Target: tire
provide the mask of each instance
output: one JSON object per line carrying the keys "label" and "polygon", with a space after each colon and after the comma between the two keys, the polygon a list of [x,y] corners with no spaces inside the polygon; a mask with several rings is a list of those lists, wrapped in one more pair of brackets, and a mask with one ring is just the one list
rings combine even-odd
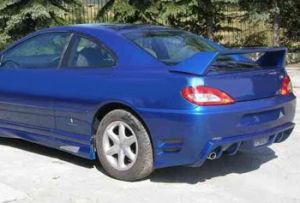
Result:
{"label": "tire", "polygon": [[[96,137],[96,150],[100,162],[105,171],[112,177],[120,180],[131,181],[142,179],[150,175],[153,170],[153,151],[150,139],[148,134],[142,123],[131,113],[125,110],[117,109],[119,110],[114,110],[105,115],[98,127]],[[134,142],[133,145],[129,143]]]}

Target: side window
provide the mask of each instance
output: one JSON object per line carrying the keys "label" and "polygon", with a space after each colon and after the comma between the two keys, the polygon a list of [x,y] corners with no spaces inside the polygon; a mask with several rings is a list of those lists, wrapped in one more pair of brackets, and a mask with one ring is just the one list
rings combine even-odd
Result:
{"label": "side window", "polygon": [[66,45],[70,39],[70,33],[48,33],[46,34],[42,34],[27,40],[13,48],[9,50],[4,54],[2,62],[2,68],[11,69],[28,69],[57,68],[61,59],[64,49]]}
{"label": "side window", "polygon": [[69,61],[67,65],[68,67],[73,68],[85,68],[94,67],[92,68],[101,67],[111,67],[115,65],[115,60],[111,52],[106,48],[84,37],[79,37],[75,43],[71,52],[70,60]]}

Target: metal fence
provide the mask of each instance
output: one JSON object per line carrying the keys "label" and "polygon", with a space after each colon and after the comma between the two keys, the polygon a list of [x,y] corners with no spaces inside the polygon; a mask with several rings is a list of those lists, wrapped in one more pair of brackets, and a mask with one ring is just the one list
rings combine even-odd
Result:
{"label": "metal fence", "polygon": [[[221,23],[221,25],[224,29],[215,33],[216,38],[222,43],[230,47],[249,46],[272,46],[272,26],[267,22],[263,20],[255,21],[246,21],[243,19],[243,13],[246,12],[242,10],[237,6],[232,6],[232,4],[227,4],[229,5],[224,7],[224,17]],[[107,21],[108,17],[101,22],[97,19],[98,12],[109,0],[82,0],[82,6],[75,8],[70,8],[68,13],[65,14],[64,18],[69,24],[90,23],[102,23]],[[297,54],[296,60],[300,61],[300,54]]]}
{"label": "metal fence", "polygon": [[[248,46],[263,45],[271,45],[272,41],[271,36],[271,29],[269,24],[263,21],[257,22],[249,22],[245,23],[240,20],[242,11],[237,8],[231,6],[233,5],[228,5],[224,10],[225,17],[222,22],[222,27],[231,29],[225,29],[216,33],[221,42],[229,46],[250,45]],[[86,23],[99,23],[99,20],[97,20],[97,14],[100,9],[105,5],[108,0],[82,0],[82,6],[77,8],[70,8],[70,12],[66,13],[64,17],[67,22],[71,24]],[[253,39],[254,34],[260,36],[259,40],[254,38],[254,42]],[[261,44],[263,40],[265,44]],[[251,41],[248,40],[251,38]]]}
{"label": "metal fence", "polygon": [[220,36],[221,42],[229,46],[272,46],[272,30],[271,25],[267,22],[263,20],[252,21],[244,19],[244,15],[246,11],[241,10],[239,7],[235,7],[230,4],[224,7],[224,18],[221,23],[221,27],[225,28],[215,34]]}
{"label": "metal fence", "polygon": [[106,4],[108,0],[81,0],[82,2],[82,6],[69,8],[69,12],[65,13],[64,19],[70,24],[90,23],[99,23],[99,21],[97,19],[97,14],[100,9]]}

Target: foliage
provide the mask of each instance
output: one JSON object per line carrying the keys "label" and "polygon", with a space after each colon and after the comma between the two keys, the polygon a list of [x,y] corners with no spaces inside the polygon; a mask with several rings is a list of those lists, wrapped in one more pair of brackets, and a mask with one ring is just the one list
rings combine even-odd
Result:
{"label": "foliage", "polygon": [[300,11],[300,2],[299,0],[295,0],[293,1],[285,1],[285,7],[281,12],[281,26],[284,30],[284,35],[283,42],[293,47],[293,43],[297,42],[299,43],[295,45],[300,49],[300,21],[299,17]]}
{"label": "foliage", "polygon": [[77,0],[1,0],[0,3],[0,38],[1,42],[0,45],[0,49],[7,43],[11,41],[16,40],[20,38],[29,33],[45,27],[62,24],[64,23],[63,17],[66,11],[68,12],[67,6],[80,6],[80,2]]}
{"label": "foliage", "polygon": [[111,0],[98,12],[98,19],[103,19],[107,14],[112,13],[110,20],[111,22],[130,23],[145,23],[162,25],[168,25],[178,27],[212,38],[216,38],[214,33],[222,29],[221,22],[225,17],[224,13],[222,11],[225,4],[230,4],[235,2],[235,0],[159,0]]}
{"label": "foliage", "polygon": [[113,13],[110,19],[111,22],[128,23],[142,23],[163,24],[162,20],[167,18],[170,14],[178,11],[179,7],[174,6],[177,1],[165,0],[160,1],[158,0],[109,0],[107,4],[99,11],[98,16],[99,19],[103,19],[107,13]]}
{"label": "foliage", "polygon": [[267,39],[266,35],[264,31],[260,31],[262,32],[258,32],[245,36],[241,42],[241,43],[243,46],[244,47],[257,47],[255,46],[259,47],[266,46],[268,45],[266,43]]}
{"label": "foliage", "polygon": [[[240,0],[239,3],[241,8],[248,12],[245,16],[245,20],[250,20],[255,21],[264,20],[268,22],[272,25],[273,33],[273,45],[279,45],[281,41],[286,43],[292,39],[297,38],[299,41],[300,31],[299,27],[300,25],[299,17],[300,9],[300,1],[290,0],[267,0],[263,1],[259,0]],[[282,27],[285,34],[280,38]]]}
{"label": "foliage", "polygon": [[[135,23],[148,24],[167,25],[177,27],[212,38],[228,45],[241,46],[260,46],[271,45],[273,40],[273,44],[287,45],[294,50],[300,50],[300,22],[299,18],[300,8],[300,0],[235,0],[101,0],[102,3],[109,2],[97,13],[97,20],[104,22]],[[101,7],[98,0],[91,0],[87,1],[77,0],[0,0],[0,36],[0,50],[7,42],[15,40],[29,33],[41,28],[45,27],[73,22],[81,23],[94,22],[94,12]],[[95,4],[94,9],[95,11],[91,11],[90,4]],[[88,5],[81,6],[80,2],[88,2]]]}
{"label": "foliage", "polygon": [[[168,25],[182,28],[217,40],[221,40],[224,32],[240,32],[241,35],[245,35],[238,41],[244,45],[250,46],[253,41],[253,45],[265,45],[269,43],[268,30],[270,29],[267,25],[264,30],[260,30],[256,33],[250,32],[246,35],[236,26],[232,22],[239,18],[240,24],[254,24],[264,22],[271,25],[271,29],[273,45],[279,45],[280,42],[292,44],[295,40],[299,41],[300,25],[299,17],[300,9],[300,1],[290,0],[199,0],[113,0],[109,0],[107,4],[98,12],[98,19],[103,20],[108,14],[110,17],[110,22],[131,23],[145,23],[162,25]],[[226,12],[231,9],[240,10],[233,15]]]}
{"label": "foliage", "polygon": [[210,38],[214,38],[214,33],[221,29],[221,23],[220,25],[221,20],[225,17],[221,11],[223,3],[220,1],[202,0],[200,1],[194,0],[190,1],[182,1],[184,7],[182,12],[177,15],[172,15],[170,18],[170,25],[181,27],[187,30],[210,37]]}

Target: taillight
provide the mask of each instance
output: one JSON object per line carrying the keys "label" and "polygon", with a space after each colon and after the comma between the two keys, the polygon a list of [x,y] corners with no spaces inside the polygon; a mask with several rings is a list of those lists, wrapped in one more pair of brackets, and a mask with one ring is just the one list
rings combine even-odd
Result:
{"label": "taillight", "polygon": [[218,89],[213,88],[205,86],[198,86],[194,87],[187,87],[182,90],[182,94],[184,98],[190,102],[200,106],[220,105],[225,105],[234,103],[235,101],[233,98],[226,93]]}
{"label": "taillight", "polygon": [[280,92],[281,95],[287,95],[293,92],[292,82],[291,81],[289,76],[287,75],[286,75],[283,80],[282,86]]}

